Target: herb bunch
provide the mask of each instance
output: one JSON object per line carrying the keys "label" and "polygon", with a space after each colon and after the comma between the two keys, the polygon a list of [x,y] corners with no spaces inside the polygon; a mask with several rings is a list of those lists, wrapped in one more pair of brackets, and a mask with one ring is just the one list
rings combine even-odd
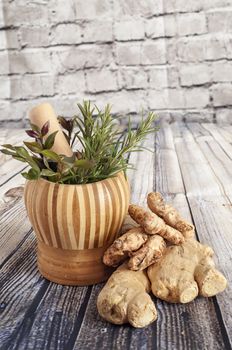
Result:
{"label": "herb bunch", "polygon": [[[74,150],[73,156],[69,157],[55,153],[52,149],[54,144],[57,131],[47,136],[49,131],[49,122],[45,123],[41,130],[35,125],[31,124],[31,129],[25,132],[35,141],[29,142],[24,141],[24,146],[15,146],[8,144],[2,145],[1,153],[9,155],[18,160],[27,163],[30,167],[28,171],[21,173],[25,178],[31,180],[35,180],[39,178],[43,178],[53,182],[65,184],[78,184],[91,183],[111,177],[122,171],[126,172],[130,166],[127,156],[130,152],[141,151],[144,149],[140,144],[143,139],[149,134],[157,131],[153,124],[155,120],[155,116],[151,111],[148,115],[147,118],[143,119],[136,130],[132,130],[131,124],[129,119],[128,127],[125,133],[119,131],[115,126],[115,122],[111,114],[110,107],[108,104],[102,111],[95,106],[91,106],[90,101],[84,101],[82,105],[78,104],[80,114],[68,119],[61,117],[57,117],[68,143]],[[76,144],[79,147],[75,150]]]}

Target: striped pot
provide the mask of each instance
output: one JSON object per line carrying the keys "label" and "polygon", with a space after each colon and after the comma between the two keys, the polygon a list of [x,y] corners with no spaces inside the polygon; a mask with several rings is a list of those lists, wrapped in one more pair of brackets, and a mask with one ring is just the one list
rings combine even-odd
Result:
{"label": "striped pot", "polygon": [[125,178],[123,173],[119,173],[117,176],[94,183],[81,185],[69,185],[53,183],[43,179],[28,181],[26,182],[24,199],[28,215],[37,237],[38,249],[37,255],[38,267],[42,275],[51,281],[62,284],[69,285],[88,285],[97,283],[107,279],[111,270],[102,264],[102,257],[104,252],[117,236],[128,209],[130,195],[128,182]]}

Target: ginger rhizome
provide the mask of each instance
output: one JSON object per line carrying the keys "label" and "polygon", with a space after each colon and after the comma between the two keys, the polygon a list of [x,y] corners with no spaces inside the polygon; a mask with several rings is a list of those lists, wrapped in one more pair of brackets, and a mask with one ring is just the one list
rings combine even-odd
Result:
{"label": "ginger rhizome", "polygon": [[148,211],[142,207],[133,204],[129,206],[129,213],[133,220],[137,222],[144,230],[147,234],[154,235],[152,234],[157,234],[161,236],[168,241],[173,244],[182,244],[184,241],[184,237],[182,233],[174,228],[166,224],[164,220],[154,213]]}
{"label": "ginger rhizome", "polygon": [[133,271],[129,270],[126,264],[123,264],[112,274],[98,296],[97,301],[97,306],[99,314],[108,321],[115,324],[120,324],[129,323],[133,326],[139,328],[144,327],[156,320],[157,316],[156,308],[148,293],[150,290],[150,283],[146,271]]}
{"label": "ginger rhizome", "polygon": [[212,258],[213,250],[209,247],[200,243],[194,239],[194,226],[182,218],[178,211],[170,205],[165,203],[160,193],[150,193],[146,200],[151,211],[136,205],[129,205],[129,214],[139,227],[132,227],[133,221],[129,220],[126,226],[128,231],[118,238],[114,242],[105,252],[103,260],[107,266],[116,266],[124,262],[112,275],[99,295],[97,304],[100,315],[110,322],[120,324],[128,322],[135,327],[144,327],[157,318],[156,309],[148,294],[150,281],[153,294],[157,297],[171,303],[188,303],[200,295],[204,297],[213,296],[221,292],[226,288],[227,282],[226,278],[216,269]]}
{"label": "ginger rhizome", "polygon": [[156,192],[153,192],[148,194],[147,198],[147,202],[148,206],[151,210],[153,212],[163,219],[167,225],[171,226],[179,231],[183,234],[185,238],[189,238],[193,236],[194,234],[194,226],[190,223],[183,219],[180,214],[175,208],[170,205],[165,203],[160,193]]}
{"label": "ginger rhizome", "polygon": [[162,237],[157,235],[151,236],[147,235],[141,227],[137,227],[130,230],[115,240],[112,245],[108,248],[104,254],[103,259],[104,264],[110,266],[117,266],[128,257],[130,257],[128,264],[128,266],[130,269],[135,271],[144,269],[159,259],[162,255],[166,247],[165,241]]}
{"label": "ginger rhizome", "polygon": [[152,285],[152,291],[155,296],[163,300],[173,303],[187,303],[193,300],[199,295],[206,297],[211,297],[223,291],[226,287],[227,283],[226,279],[215,267],[213,260],[212,261],[213,250],[209,247],[200,243],[194,239],[190,239],[185,241],[181,246],[169,246],[160,260],[148,268],[148,275]]}

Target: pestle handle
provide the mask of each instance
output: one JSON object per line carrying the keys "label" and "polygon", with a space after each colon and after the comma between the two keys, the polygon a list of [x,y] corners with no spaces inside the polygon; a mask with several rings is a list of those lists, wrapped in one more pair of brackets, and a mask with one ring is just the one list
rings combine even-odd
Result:
{"label": "pestle handle", "polygon": [[44,124],[48,121],[49,121],[50,125],[48,135],[47,133],[46,137],[52,133],[58,130],[58,132],[56,135],[54,144],[52,148],[52,150],[58,154],[62,154],[71,157],[73,154],[72,150],[67,141],[62,131],[58,121],[57,117],[53,108],[49,103],[42,103],[31,110],[29,114],[30,121],[41,129]]}

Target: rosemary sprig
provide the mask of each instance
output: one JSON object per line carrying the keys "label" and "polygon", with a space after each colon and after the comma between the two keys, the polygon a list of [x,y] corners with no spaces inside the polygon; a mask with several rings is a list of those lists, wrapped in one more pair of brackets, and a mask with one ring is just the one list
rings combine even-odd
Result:
{"label": "rosemary sprig", "polygon": [[41,177],[53,182],[72,184],[91,183],[113,176],[119,172],[124,171],[131,167],[127,160],[128,153],[142,151],[145,149],[140,144],[143,139],[150,133],[155,133],[158,129],[154,126],[155,116],[151,111],[146,118],[143,118],[136,130],[132,129],[130,119],[126,132],[121,132],[115,127],[115,123],[111,113],[109,104],[102,111],[95,106],[91,106],[90,101],[84,101],[82,105],[78,104],[80,115],[77,115],[70,119],[66,119],[62,117],[58,118],[64,134],[69,144],[73,147],[78,139],[80,146],[74,153],[74,157],[69,158],[55,153],[51,149],[55,141],[56,132],[45,138],[49,130],[49,125],[47,122],[40,131],[35,125],[31,125],[32,129],[26,131],[29,136],[35,139],[33,142],[24,142],[24,146],[16,147],[9,145],[3,145],[2,152],[11,156],[20,161],[28,163],[30,167],[29,171],[21,174],[28,179],[37,179]]}

